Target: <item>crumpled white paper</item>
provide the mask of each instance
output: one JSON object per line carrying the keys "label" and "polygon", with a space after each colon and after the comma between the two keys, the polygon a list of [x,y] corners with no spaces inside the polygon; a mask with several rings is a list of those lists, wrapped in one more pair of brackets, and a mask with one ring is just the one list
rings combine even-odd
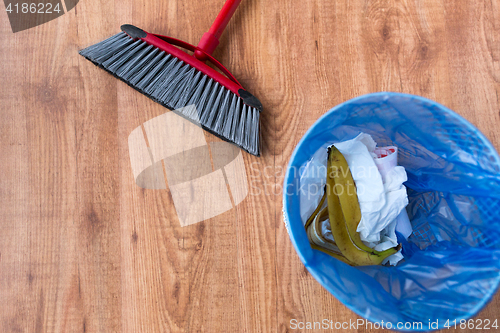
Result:
{"label": "crumpled white paper", "polygon": [[[381,163],[377,166],[376,144],[370,135],[362,133],[352,140],[334,144],[344,156],[348,164],[356,185],[358,198],[362,217],[357,230],[360,234],[361,240],[374,250],[382,251],[398,245],[395,231],[398,217],[404,210],[408,203],[406,188],[403,184],[407,179],[406,170],[401,166],[387,167],[387,163]],[[314,210],[318,204],[323,192],[323,188],[326,181],[326,171],[327,151],[325,147],[314,154],[313,158],[306,164],[301,175],[301,216],[304,223]],[[387,258],[384,263],[388,262],[392,265],[396,265],[403,257],[400,250],[399,252]],[[325,238],[333,239],[330,229],[330,224],[327,219],[322,225],[322,231]],[[379,170],[381,164],[383,169],[383,177]]]}

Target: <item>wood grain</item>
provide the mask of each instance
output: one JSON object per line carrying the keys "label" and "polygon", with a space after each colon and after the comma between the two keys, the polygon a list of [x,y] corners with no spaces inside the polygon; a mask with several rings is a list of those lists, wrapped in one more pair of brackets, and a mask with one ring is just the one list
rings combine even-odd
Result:
{"label": "wood grain", "polygon": [[[499,150],[500,146],[500,1],[494,1],[415,0],[285,1],[244,0],[224,34],[215,55],[263,103],[262,124],[263,151],[260,159],[244,154],[251,195],[234,209],[204,222],[181,228],[169,190],[143,190],[135,184],[131,168],[127,139],[132,130],[166,110],[78,56],[77,51],[117,32],[121,24],[128,23],[195,44],[221,8],[224,0],[118,1],[81,0],[74,9],[56,20],[13,35],[3,6],[0,15],[0,77],[3,83],[0,98],[0,332],[291,332],[290,319],[315,322],[325,318],[342,322],[359,318],[320,286],[302,265],[290,242],[282,218],[282,186],[285,169],[294,148],[307,129],[332,106],[362,94],[379,91],[398,91],[425,96],[449,107],[476,125]],[[476,318],[493,319],[500,317],[498,294]],[[206,134],[207,141],[219,140]]]}

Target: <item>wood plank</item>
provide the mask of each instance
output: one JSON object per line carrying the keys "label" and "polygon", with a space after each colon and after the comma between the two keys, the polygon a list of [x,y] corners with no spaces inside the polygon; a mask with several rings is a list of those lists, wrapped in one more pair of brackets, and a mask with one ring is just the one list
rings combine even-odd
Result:
{"label": "wood plank", "polygon": [[[122,168],[121,180],[125,187],[120,199],[122,234],[122,260],[125,266],[124,287],[124,301],[122,311],[124,331],[177,332],[200,331],[237,331],[239,326],[238,296],[237,241],[236,226],[239,220],[234,211],[225,213],[206,221],[181,228],[169,189],[156,191],[143,190],[129,180],[134,179],[130,172],[127,140],[122,140],[120,164]],[[167,3],[156,2],[146,4],[129,2],[129,11],[117,9],[119,22],[131,22],[150,31],[177,36],[193,43],[188,34],[193,30],[186,29],[189,12],[184,12],[182,3],[171,2]],[[118,102],[120,115],[119,133],[121,138],[125,139],[135,127],[168,111],[125,85],[119,84]],[[217,141],[212,135],[206,135],[207,142]],[[150,13],[167,13],[155,19]]]}

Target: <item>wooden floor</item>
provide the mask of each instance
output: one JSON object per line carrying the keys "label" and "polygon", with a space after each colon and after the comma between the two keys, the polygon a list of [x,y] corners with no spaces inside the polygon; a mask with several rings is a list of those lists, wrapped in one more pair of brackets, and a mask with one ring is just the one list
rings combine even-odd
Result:
{"label": "wooden floor", "polygon": [[[423,95],[449,107],[475,124],[500,150],[500,0],[459,1],[447,0],[327,0],[288,1],[243,0],[214,54],[262,103],[263,152],[260,158],[243,154],[248,177],[266,188],[260,195],[251,195],[234,209],[207,221],[181,228],[169,190],[143,190],[134,183],[126,139],[132,130],[166,110],[78,56],[78,50],[118,32],[122,23],[132,23],[148,31],[165,34],[196,44],[221,7],[224,0],[127,0],[115,1],[81,0],[74,10],[46,24],[13,34],[4,7],[0,5],[0,235],[0,332],[292,332],[290,320],[319,321],[325,318],[341,322],[359,318],[320,286],[301,264],[287,235],[281,212],[283,172],[296,144],[308,128],[331,107],[362,94],[379,91],[395,91]],[[500,319],[500,298],[497,294],[477,318]]]}

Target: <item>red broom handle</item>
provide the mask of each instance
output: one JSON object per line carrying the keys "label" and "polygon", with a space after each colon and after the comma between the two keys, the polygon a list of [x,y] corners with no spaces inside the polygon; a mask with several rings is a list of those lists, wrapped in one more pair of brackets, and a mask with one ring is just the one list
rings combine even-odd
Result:
{"label": "red broom handle", "polygon": [[214,22],[209,31],[212,34],[218,39],[227,25],[237,8],[241,1],[242,0],[227,0]]}
{"label": "red broom handle", "polygon": [[[241,1],[242,0],[227,0],[220,12],[216,18],[209,31],[203,35],[198,45],[198,47],[210,56],[219,44],[219,39],[222,33],[236,10]],[[199,60],[205,61],[209,58],[202,52],[196,50],[195,55]]]}

